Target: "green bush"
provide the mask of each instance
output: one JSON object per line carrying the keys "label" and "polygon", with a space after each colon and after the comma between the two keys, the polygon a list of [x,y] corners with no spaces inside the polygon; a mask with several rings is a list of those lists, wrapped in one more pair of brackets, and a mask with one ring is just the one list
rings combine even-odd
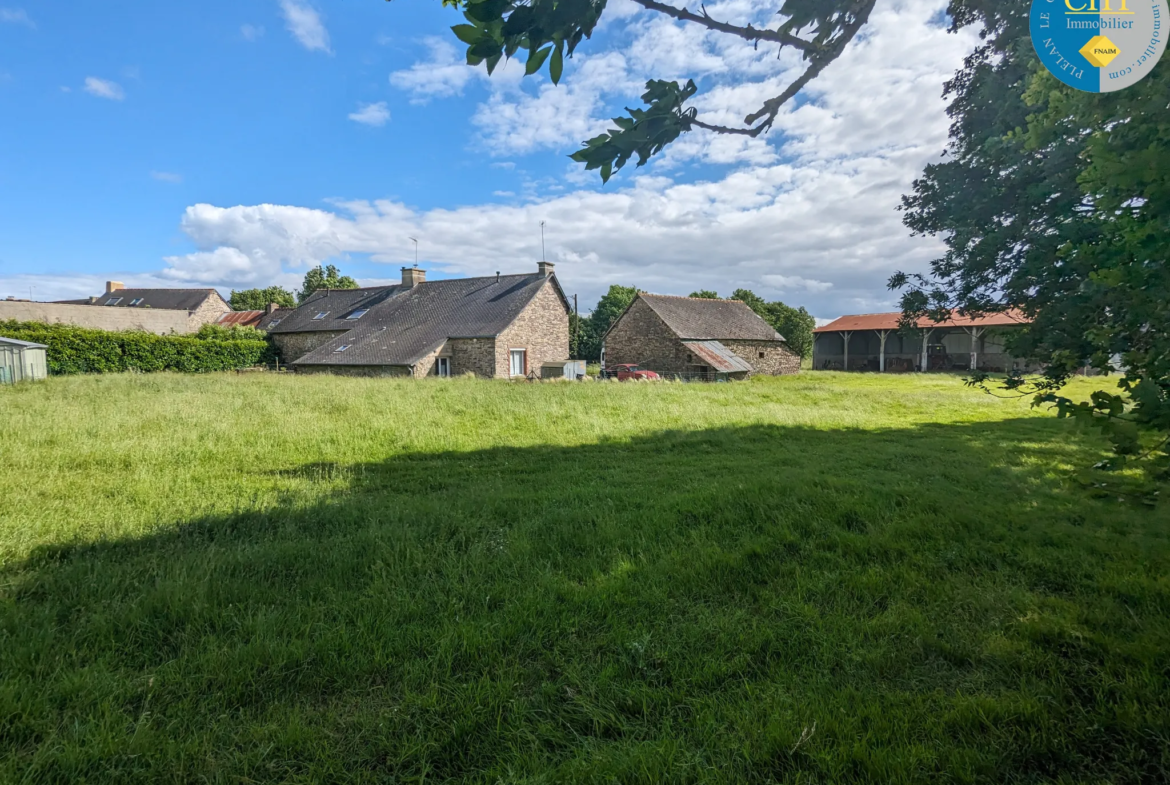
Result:
{"label": "green bush", "polygon": [[194,373],[240,369],[270,362],[274,355],[270,344],[263,340],[219,340],[173,335],[162,336],[144,332],[113,332],[63,325],[28,322],[0,321],[0,336],[46,344],[49,372],[55,375],[93,373],[174,371]]}

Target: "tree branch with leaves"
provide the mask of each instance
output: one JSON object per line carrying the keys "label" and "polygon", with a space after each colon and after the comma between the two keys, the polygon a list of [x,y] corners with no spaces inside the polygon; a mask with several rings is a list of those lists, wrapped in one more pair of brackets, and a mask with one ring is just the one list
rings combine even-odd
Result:
{"label": "tree branch with leaves", "polygon": [[[702,5],[699,13],[655,0],[633,0],[643,8],[723,34],[739,37],[756,47],[761,43],[799,50],[807,66],[784,90],[744,116],[743,126],[722,125],[699,117],[697,108],[686,104],[699,90],[692,78],[683,83],[656,79],[649,80],[641,98],[646,107],[626,110],[628,115],[612,119],[615,127],[589,140],[570,157],[590,170],[598,170],[604,182],[636,156],[636,166],[641,166],[684,133],[699,129],[715,133],[758,137],[771,128],[782,107],[838,57],[866,23],[876,0],[785,0],[778,15],[782,19],[774,28],[732,24],[712,18]],[[606,8],[606,0],[443,0],[443,5],[461,9],[467,21],[451,29],[465,45],[468,65],[484,65],[490,75],[501,62],[525,53],[525,75],[537,74],[547,63],[549,77],[555,85],[561,81],[565,59],[572,56],[582,41],[591,37]]]}

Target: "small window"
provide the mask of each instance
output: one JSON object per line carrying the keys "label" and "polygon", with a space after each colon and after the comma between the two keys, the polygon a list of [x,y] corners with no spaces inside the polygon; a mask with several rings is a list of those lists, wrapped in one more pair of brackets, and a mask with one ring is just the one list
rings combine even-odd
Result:
{"label": "small window", "polygon": [[367,313],[369,309],[359,309],[346,316],[347,320],[354,320],[359,319]]}
{"label": "small window", "polygon": [[325,319],[329,312],[318,312],[313,318],[313,320],[321,320]]}
{"label": "small window", "polygon": [[765,352],[761,351],[758,354],[759,359],[764,359],[765,357]]}
{"label": "small window", "polygon": [[344,352],[352,346],[347,344],[348,345],[343,345],[334,350],[336,354]]}
{"label": "small window", "polygon": [[268,328],[269,329],[276,327],[282,320],[281,317],[273,320],[269,323]]}
{"label": "small window", "polygon": [[107,300],[106,305],[111,306],[116,306],[121,302],[123,298],[112,298]]}
{"label": "small window", "polygon": [[140,305],[144,302],[144,298],[135,298],[130,301],[129,306],[136,306]]}

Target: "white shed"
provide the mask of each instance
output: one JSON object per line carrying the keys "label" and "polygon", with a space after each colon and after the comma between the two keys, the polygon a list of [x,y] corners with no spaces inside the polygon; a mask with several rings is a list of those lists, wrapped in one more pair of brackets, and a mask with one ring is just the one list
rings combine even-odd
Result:
{"label": "white shed", "polygon": [[44,380],[47,375],[47,358],[45,345],[0,337],[0,383],[13,383],[26,380]]}

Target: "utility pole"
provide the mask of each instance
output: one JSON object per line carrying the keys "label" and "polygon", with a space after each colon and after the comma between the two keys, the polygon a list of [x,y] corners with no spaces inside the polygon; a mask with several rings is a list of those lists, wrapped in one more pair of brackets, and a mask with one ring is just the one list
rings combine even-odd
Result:
{"label": "utility pole", "polygon": [[576,348],[576,354],[580,354],[579,334],[580,324],[578,305],[578,295],[574,294],[573,298],[574,308],[574,345]]}

